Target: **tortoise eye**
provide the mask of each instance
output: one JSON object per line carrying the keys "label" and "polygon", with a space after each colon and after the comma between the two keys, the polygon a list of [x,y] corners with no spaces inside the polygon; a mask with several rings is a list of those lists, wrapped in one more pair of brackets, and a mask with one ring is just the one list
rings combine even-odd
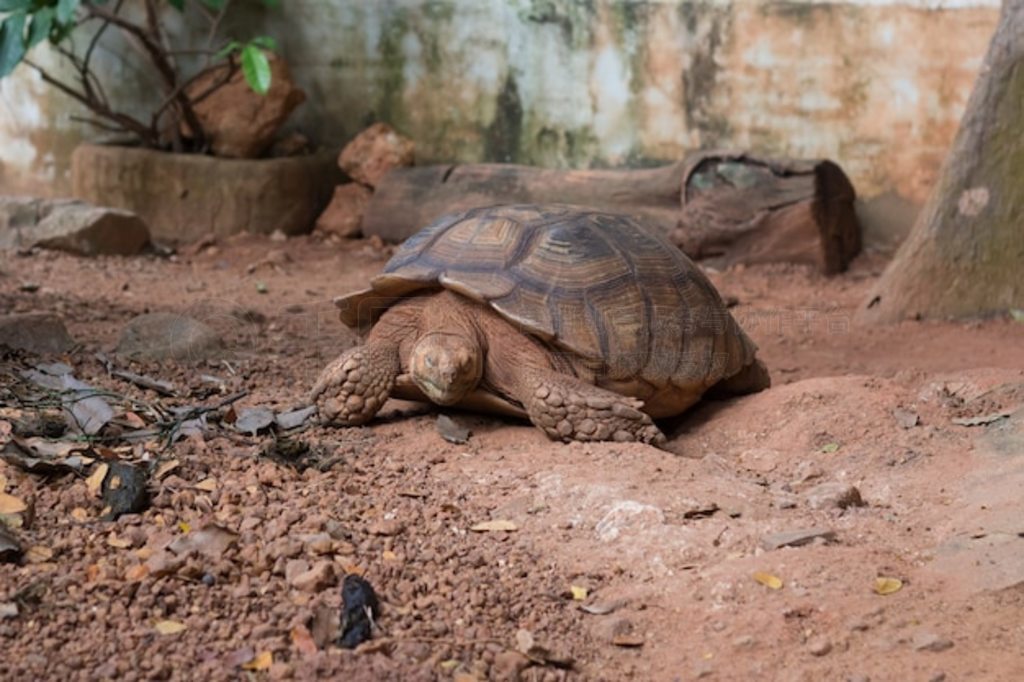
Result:
{"label": "tortoise eye", "polygon": [[425,364],[428,368],[432,368],[435,367],[435,363],[434,359],[432,355],[426,355],[425,358]]}

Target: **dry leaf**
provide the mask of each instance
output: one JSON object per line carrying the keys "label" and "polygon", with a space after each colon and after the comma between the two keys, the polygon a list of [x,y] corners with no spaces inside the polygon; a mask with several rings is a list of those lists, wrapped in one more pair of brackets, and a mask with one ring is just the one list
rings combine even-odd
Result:
{"label": "dry leaf", "polygon": [[314,655],[319,650],[308,628],[303,625],[296,625],[290,632],[293,647],[300,653],[306,656]]}
{"label": "dry leaf", "polygon": [[198,483],[194,487],[195,489],[200,490],[207,492],[212,492],[216,491],[218,487],[218,481],[214,478],[208,478]]}
{"label": "dry leaf", "polygon": [[25,554],[25,559],[30,563],[36,564],[46,562],[53,558],[54,553],[52,549],[41,545],[37,545],[29,548]]}
{"label": "dry leaf", "polygon": [[73,519],[78,522],[83,523],[88,521],[88,512],[84,508],[76,507],[72,509],[70,514]]}
{"label": "dry leaf", "polygon": [[242,669],[253,671],[261,671],[269,669],[273,663],[273,654],[269,651],[263,651],[250,661],[242,665]]}
{"label": "dry leaf", "polygon": [[5,475],[1,473],[0,474],[0,493],[1,493],[6,489],[7,483],[7,479]]}
{"label": "dry leaf", "polygon": [[382,551],[382,559],[385,561],[395,561],[399,558],[393,551],[387,550]]}
{"label": "dry leaf", "polygon": [[162,620],[155,623],[154,628],[157,633],[161,635],[172,635],[180,633],[187,629],[187,626],[181,622],[169,620]]}
{"label": "dry leaf", "polygon": [[888,595],[899,591],[902,589],[903,583],[900,579],[891,577],[876,577],[873,589],[878,595]]}
{"label": "dry leaf", "polygon": [[158,467],[154,475],[157,480],[161,479],[180,466],[179,461],[173,459],[164,462]]}
{"label": "dry leaf", "polygon": [[517,525],[513,521],[500,519],[498,520],[493,520],[477,523],[469,529],[476,532],[509,532],[518,530]]}
{"label": "dry leaf", "polygon": [[773,590],[777,590],[783,588],[783,581],[777,576],[764,572],[757,571],[752,575],[753,579],[759,583]]}
{"label": "dry leaf", "polygon": [[363,568],[355,564],[343,564],[342,569],[345,574],[363,575]]}
{"label": "dry leaf", "polygon": [[587,588],[575,585],[571,585],[570,590],[573,600],[578,601],[584,601],[588,596],[588,592]]}
{"label": "dry leaf", "polygon": [[146,423],[138,414],[128,411],[121,415],[122,420],[135,429],[141,429],[146,427]]}
{"label": "dry leaf", "polygon": [[22,500],[12,495],[0,492],[0,514],[15,514],[23,512],[27,510],[27,504]]}
{"label": "dry leaf", "polygon": [[460,665],[460,661],[452,659],[448,659],[439,663],[439,667],[444,671],[449,671],[453,670]]}
{"label": "dry leaf", "polygon": [[178,525],[179,530],[183,533],[187,533],[191,532],[191,526],[188,522],[180,521]]}
{"label": "dry leaf", "polygon": [[109,465],[105,463],[100,463],[95,469],[91,475],[86,480],[86,486],[90,494],[99,498],[103,481],[106,477],[109,469]]}

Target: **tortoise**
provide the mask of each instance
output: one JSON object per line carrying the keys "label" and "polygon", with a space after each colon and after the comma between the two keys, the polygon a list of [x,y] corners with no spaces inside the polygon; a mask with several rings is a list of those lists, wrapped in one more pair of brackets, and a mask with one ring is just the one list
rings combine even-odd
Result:
{"label": "tortoise", "polygon": [[526,417],[553,439],[589,441],[639,441],[662,445],[666,438],[651,419],[681,414],[711,389],[726,395],[759,391],[771,383],[766,367],[755,357],[756,347],[728,311],[714,286],[691,260],[665,239],[632,217],[564,205],[505,205],[474,209],[440,218],[405,241],[367,288],[335,299],[343,323],[369,332],[364,344],[345,351],[322,371],[310,395],[324,423],[351,426],[368,422],[390,396]]}

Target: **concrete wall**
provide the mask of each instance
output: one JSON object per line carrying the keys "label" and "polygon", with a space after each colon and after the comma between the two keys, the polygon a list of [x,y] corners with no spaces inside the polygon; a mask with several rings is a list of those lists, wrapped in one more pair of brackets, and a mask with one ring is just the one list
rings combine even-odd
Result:
{"label": "concrete wall", "polygon": [[[923,201],[950,143],[998,16],[998,0],[935,0],[814,2],[644,0],[284,0],[285,12],[247,18],[231,29],[240,34],[263,31],[277,36],[297,79],[310,96],[293,124],[326,145],[339,146],[371,121],[386,120],[416,140],[421,161],[510,161],[560,167],[650,164],[676,158],[695,147],[742,147],[764,153],[804,157],[830,156],[846,169],[862,197],[878,197],[887,214]],[[0,182],[6,187],[66,192],[67,155],[84,130],[68,118],[71,106],[24,71],[0,85]],[[112,53],[107,63],[121,81],[120,93],[144,93],[136,70],[120,65]]]}

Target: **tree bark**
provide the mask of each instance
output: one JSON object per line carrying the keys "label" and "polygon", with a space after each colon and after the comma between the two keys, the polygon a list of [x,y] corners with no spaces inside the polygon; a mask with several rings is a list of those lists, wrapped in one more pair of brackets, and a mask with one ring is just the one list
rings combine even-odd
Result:
{"label": "tree bark", "polygon": [[994,315],[1024,306],[1024,0],[1004,0],[1001,16],[954,141],[939,178],[911,232],[864,303],[858,317],[864,322],[892,322],[906,318],[958,318]]}

